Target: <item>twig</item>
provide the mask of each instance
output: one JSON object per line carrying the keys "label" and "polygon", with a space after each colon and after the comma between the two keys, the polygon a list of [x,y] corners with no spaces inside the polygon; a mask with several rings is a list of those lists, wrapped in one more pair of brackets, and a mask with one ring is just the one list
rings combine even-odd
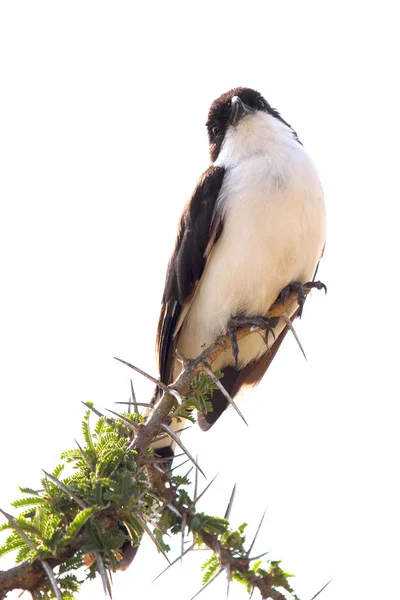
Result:
{"label": "twig", "polygon": [[[145,425],[140,425],[135,439],[129,444],[129,448],[137,450],[141,468],[145,467],[155,472],[154,465],[147,465],[148,457],[145,452],[156,436],[166,430],[163,424],[168,418],[175,404],[175,398],[179,401],[189,393],[192,383],[199,373],[203,371],[205,366],[211,368],[216,359],[224,352],[231,348],[231,342],[228,336],[221,336],[195,359],[184,363],[184,367],[178,377],[170,386],[166,386],[140,369],[123,360],[118,360],[149,379],[165,392],[154,406]],[[42,566],[41,561],[36,560],[32,562],[26,561],[5,572],[0,571],[0,589],[7,592],[16,588],[30,590],[39,589],[40,584],[47,575]],[[297,293],[290,293],[284,302],[277,300],[271,307],[266,316],[270,318],[275,317],[282,317],[286,311],[288,315],[294,315],[298,308]],[[47,562],[51,567],[55,567],[74,555],[87,542],[83,531],[66,549],[61,551],[56,557],[49,558]],[[263,578],[255,577],[249,583],[260,590],[263,597],[283,600],[284,596],[272,588]],[[214,552],[218,550],[218,535],[212,535],[205,530],[200,530],[200,534],[205,544]],[[111,510],[97,516],[104,523],[106,528],[120,520],[120,516],[117,510]],[[248,559],[231,559],[231,571],[248,572]],[[237,340],[242,339],[251,333],[251,326],[237,329]],[[105,418],[107,423],[112,423],[112,420],[104,416],[92,406],[84,402],[83,404],[98,416]],[[65,487],[64,491],[71,497],[84,509],[83,501]],[[198,464],[183,446],[185,452],[200,471]],[[46,473],[60,488],[61,482]],[[171,437],[182,448],[182,443],[176,440],[172,431]],[[310,291],[305,288],[305,296]],[[143,530],[148,526],[144,523]],[[188,514],[188,523],[191,518]]]}

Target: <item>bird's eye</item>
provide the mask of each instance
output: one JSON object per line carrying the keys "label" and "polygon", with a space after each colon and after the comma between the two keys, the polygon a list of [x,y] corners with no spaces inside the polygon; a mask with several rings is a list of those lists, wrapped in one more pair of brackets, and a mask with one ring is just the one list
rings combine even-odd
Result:
{"label": "bird's eye", "polygon": [[266,105],[265,101],[261,98],[258,98],[256,102],[257,108],[262,109],[260,110],[265,110],[266,106]]}
{"label": "bird's eye", "polygon": [[219,126],[218,125],[214,125],[212,128],[212,132],[213,136],[217,137],[219,136],[221,131]]}

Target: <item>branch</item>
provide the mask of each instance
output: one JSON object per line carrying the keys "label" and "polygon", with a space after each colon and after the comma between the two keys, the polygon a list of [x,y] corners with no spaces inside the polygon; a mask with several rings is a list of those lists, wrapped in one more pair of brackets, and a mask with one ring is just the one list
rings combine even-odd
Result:
{"label": "branch", "polygon": [[[161,398],[155,405],[147,422],[143,424],[143,419],[137,412],[132,417],[133,426],[128,430],[125,424],[125,437],[133,440],[126,445],[125,453],[133,450],[138,453],[135,461],[138,470],[137,476],[145,471],[150,485],[156,488],[160,498],[165,498],[172,508],[171,491],[164,486],[169,476],[165,473],[161,473],[156,463],[149,463],[147,449],[155,439],[166,430],[165,424],[170,422],[169,415],[178,399],[186,397],[199,373],[210,368],[220,354],[231,348],[231,341],[228,335],[221,336],[195,359],[185,364],[181,373],[174,383],[167,387],[154,380],[164,392]],[[83,528],[80,532],[54,551],[50,557],[48,547],[44,556],[31,561],[26,561],[7,571],[0,571],[0,600],[4,599],[8,591],[15,589],[28,590],[33,594],[44,587],[47,576],[43,568],[44,558],[52,569],[63,563],[87,547],[89,542],[87,530]],[[202,527],[197,533],[208,547],[220,556],[221,566],[227,569],[229,573],[243,573],[249,571],[250,558],[246,557],[236,558],[228,554],[226,550],[220,547],[218,535],[213,535]],[[91,518],[106,531],[127,519],[122,514],[123,509],[116,504],[111,507],[101,509]],[[266,317],[280,317],[287,313],[297,315],[297,294],[293,293],[288,296],[285,302],[276,301],[268,312]],[[276,600],[280,600],[285,597],[272,589],[267,580],[268,576],[254,577],[251,583],[260,590],[264,598],[270,597]],[[98,457],[89,456],[91,450],[90,446],[84,450],[80,449],[83,465],[95,461]],[[244,327],[237,330],[237,341],[254,332],[254,328]],[[192,525],[195,513],[194,506],[185,515],[188,525]],[[74,497],[73,491],[69,488],[64,494],[70,503]],[[113,477],[118,466],[124,458],[120,458],[109,475]],[[95,506],[93,500],[82,498],[85,502],[85,506]],[[112,421],[101,415],[109,427]],[[59,498],[63,492],[57,480]],[[79,510],[74,503],[74,510]],[[93,474],[93,468],[88,470]]]}
{"label": "branch", "polygon": [[[165,391],[161,398],[155,406],[153,411],[145,426],[144,425],[135,440],[133,446],[136,450],[141,451],[150,444],[155,430],[159,433],[161,430],[161,425],[168,416],[174,405],[174,397],[173,392],[178,393],[180,397],[185,397],[190,390],[191,385],[199,373],[203,371],[206,367],[210,368],[211,366],[222,353],[232,348],[232,343],[229,335],[220,335],[217,340],[202,352],[197,358],[186,363],[182,371],[174,383],[169,386],[169,394]],[[298,308],[297,293],[291,292],[284,302],[277,300],[266,314],[267,318],[282,317],[286,314],[293,314]],[[236,335],[238,341],[255,331],[251,326],[238,329]],[[307,295],[310,290],[305,287],[304,291]]]}

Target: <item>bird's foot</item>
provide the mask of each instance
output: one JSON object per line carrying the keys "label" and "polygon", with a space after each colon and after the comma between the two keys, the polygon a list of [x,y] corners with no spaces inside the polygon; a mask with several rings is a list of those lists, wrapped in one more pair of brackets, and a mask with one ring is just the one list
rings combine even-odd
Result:
{"label": "bird's foot", "polygon": [[228,324],[227,331],[232,347],[232,352],[235,362],[235,367],[239,366],[238,365],[239,350],[237,336],[237,329],[245,327],[250,327],[256,329],[265,331],[266,338],[264,339],[268,345],[268,334],[271,333],[275,339],[274,327],[276,326],[277,320],[276,318],[270,318],[263,316],[248,316],[238,315],[233,317],[232,317]]}
{"label": "bird's foot", "polygon": [[327,293],[327,286],[320,281],[314,281],[308,282],[304,284],[298,281],[291,283],[284,288],[280,293],[278,299],[282,301],[283,305],[291,292],[292,293],[297,294],[297,302],[299,306],[299,316],[301,317],[306,297],[306,289],[308,293],[308,291],[314,288],[320,290],[324,289],[325,293]]}
{"label": "bird's foot", "polygon": [[327,286],[323,283],[320,281],[312,281],[304,284],[304,286],[305,288],[310,290],[314,288],[320,290],[324,289],[326,295],[327,291]]}

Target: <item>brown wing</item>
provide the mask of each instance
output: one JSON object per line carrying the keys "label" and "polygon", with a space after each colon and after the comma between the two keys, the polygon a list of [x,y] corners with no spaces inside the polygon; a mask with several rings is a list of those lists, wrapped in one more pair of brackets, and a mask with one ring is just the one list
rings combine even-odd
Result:
{"label": "brown wing", "polygon": [[222,221],[215,217],[215,206],[222,184],[225,172],[224,168],[211,166],[201,177],[189,201],[185,207],[181,217],[174,249],[168,266],[157,333],[156,348],[160,378],[163,383],[169,384],[171,380],[175,349],[175,333],[183,310],[192,297],[196,287],[201,278],[211,247],[218,238],[222,231]]}

